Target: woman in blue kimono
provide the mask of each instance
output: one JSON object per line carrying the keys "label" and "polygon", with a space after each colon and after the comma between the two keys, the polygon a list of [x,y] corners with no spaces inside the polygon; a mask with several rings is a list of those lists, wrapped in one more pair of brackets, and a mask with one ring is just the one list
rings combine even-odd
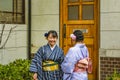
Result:
{"label": "woman in blue kimono", "polygon": [[65,56],[63,63],[62,61],[61,67],[64,73],[63,78],[63,80],[88,80],[87,72],[88,64],[88,53],[89,55],[88,50],[87,48],[83,42],[84,38],[83,33],[79,30],[77,30],[72,33],[74,34],[71,34],[71,36],[72,40],[76,42],[76,44],[72,47],[71,47],[66,55],[66,58]]}
{"label": "woman in blue kimono", "polygon": [[53,30],[50,30],[49,32],[45,34],[45,36],[48,42],[48,44],[41,47],[40,48],[37,52],[32,60],[32,62],[30,66],[30,71],[34,73],[33,75],[33,79],[36,80],[62,80],[62,77],[63,73],[60,66],[64,58],[64,55],[62,49],[57,46],[56,43],[56,42],[58,38],[57,32]]}

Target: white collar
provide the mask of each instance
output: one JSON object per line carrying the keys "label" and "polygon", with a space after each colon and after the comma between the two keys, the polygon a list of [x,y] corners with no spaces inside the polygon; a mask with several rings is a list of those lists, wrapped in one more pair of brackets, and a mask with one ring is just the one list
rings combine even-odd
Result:
{"label": "white collar", "polygon": [[51,48],[50,43],[49,45],[51,50],[53,51],[56,45],[56,44],[52,47]]}

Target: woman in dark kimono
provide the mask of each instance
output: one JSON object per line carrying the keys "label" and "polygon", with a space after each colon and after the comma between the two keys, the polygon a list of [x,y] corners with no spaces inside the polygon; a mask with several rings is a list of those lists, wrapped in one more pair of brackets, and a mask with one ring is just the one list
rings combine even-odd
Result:
{"label": "woman in dark kimono", "polygon": [[61,64],[64,58],[64,55],[62,49],[57,46],[56,43],[56,42],[58,38],[57,32],[53,30],[49,31],[49,32],[45,34],[46,39],[48,40],[48,44],[41,47],[40,48],[37,52],[32,60],[32,62],[30,66],[30,71],[34,73],[33,75],[33,79],[36,80],[62,80],[62,77],[63,73],[60,67]]}

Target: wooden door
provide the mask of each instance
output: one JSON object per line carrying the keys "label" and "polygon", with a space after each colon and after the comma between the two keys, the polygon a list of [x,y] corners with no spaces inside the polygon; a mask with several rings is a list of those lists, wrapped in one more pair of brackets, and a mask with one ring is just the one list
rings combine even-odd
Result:
{"label": "wooden door", "polygon": [[99,4],[98,0],[61,0],[60,3],[61,1],[60,10],[60,45],[63,49],[65,54],[66,54],[69,48],[75,44],[73,43],[72,42],[70,36],[71,32],[72,34],[74,30],[81,30],[84,34],[84,38],[85,36],[84,42],[88,48],[89,52],[89,55],[93,62],[93,73],[89,74],[88,77],[89,75],[89,80],[98,80],[98,57],[99,41],[99,12],[98,14],[99,10]]}

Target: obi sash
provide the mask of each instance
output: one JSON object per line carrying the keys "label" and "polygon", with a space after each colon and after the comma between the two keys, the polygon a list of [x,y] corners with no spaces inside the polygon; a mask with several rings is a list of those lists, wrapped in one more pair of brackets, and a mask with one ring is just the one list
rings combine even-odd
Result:
{"label": "obi sash", "polygon": [[57,62],[48,60],[44,61],[43,61],[42,65],[43,71],[52,71],[59,70],[59,66]]}
{"label": "obi sash", "polygon": [[[79,60],[76,64],[74,70],[74,72],[85,72],[87,70],[88,66],[88,62],[86,58],[85,59]],[[81,67],[82,64],[84,67]]]}
{"label": "obi sash", "polygon": [[[90,58],[87,60],[85,59],[87,58],[80,60],[76,63],[74,70],[74,72],[82,72],[87,71],[88,73],[92,73],[92,60]],[[79,67],[82,65],[84,65],[84,67]],[[86,61],[85,62],[85,60],[86,60]]]}

